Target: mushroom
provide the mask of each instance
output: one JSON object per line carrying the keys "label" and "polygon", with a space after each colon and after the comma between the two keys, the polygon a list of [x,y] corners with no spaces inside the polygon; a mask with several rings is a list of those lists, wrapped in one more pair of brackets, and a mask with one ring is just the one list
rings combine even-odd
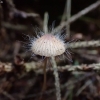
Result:
{"label": "mushroom", "polygon": [[65,51],[65,43],[64,45],[63,41],[60,40],[60,39],[55,36],[51,34],[46,34],[44,35],[36,40],[36,41],[33,42],[31,46],[31,51],[35,54],[42,56],[48,57],[57,56],[63,54]]}

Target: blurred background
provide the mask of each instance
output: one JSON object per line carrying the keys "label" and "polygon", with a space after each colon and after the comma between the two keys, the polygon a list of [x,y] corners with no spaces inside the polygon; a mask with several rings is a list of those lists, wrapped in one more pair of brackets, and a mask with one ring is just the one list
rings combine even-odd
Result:
{"label": "blurred background", "polygon": [[[100,2],[97,0],[70,0],[68,8],[68,0],[0,0],[0,100],[39,100],[40,95],[41,97],[41,92],[43,84],[43,72],[39,71],[39,69],[42,65],[43,68],[43,62],[38,62],[41,58],[40,56],[36,56],[30,59],[31,56],[31,52],[25,52],[27,51],[23,46],[23,42],[27,43],[28,39],[28,34],[31,38],[31,36],[36,36],[36,32],[34,31],[40,30],[38,29],[43,30],[44,15],[47,11],[49,15],[48,26],[51,26],[54,21],[55,21],[55,28],[59,26],[64,22],[67,22],[68,18],[72,17],[79,12],[93,4],[95,4],[95,9],[92,9],[87,13],[82,16],[79,17],[75,20],[71,22],[69,26],[65,26],[61,28],[67,27],[67,32],[65,29],[65,33],[69,32],[69,36],[65,38],[66,42],[74,39],[75,40],[84,41],[99,40],[100,38]],[[61,88],[61,90],[62,100],[100,100],[100,70],[99,72],[100,66],[100,47],[96,46],[98,47],[82,47],[75,49],[70,50],[74,54],[70,54],[72,55],[73,62],[72,63],[69,61],[65,59],[66,60],[59,60],[57,57],[56,61],[58,66],[73,65],[90,64],[91,64],[95,63],[99,65],[98,71],[97,69],[87,68],[87,65],[81,67],[85,67],[81,70],[77,69],[73,71],[65,70],[60,70],[59,73]],[[55,94],[54,77],[52,71],[48,71],[47,74],[47,80],[46,85],[47,89],[45,91],[42,96],[42,100],[55,100],[56,98]],[[35,66],[36,69],[31,69],[30,66]],[[74,43],[77,41],[73,41]],[[94,3],[99,2],[96,4]],[[49,67],[51,66],[50,64]]]}

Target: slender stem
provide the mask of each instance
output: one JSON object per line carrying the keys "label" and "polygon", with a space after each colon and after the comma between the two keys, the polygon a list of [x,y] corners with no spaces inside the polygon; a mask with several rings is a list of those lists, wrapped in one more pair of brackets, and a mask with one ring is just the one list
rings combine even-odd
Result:
{"label": "slender stem", "polygon": [[61,92],[60,87],[59,78],[57,66],[55,60],[55,58],[53,57],[51,57],[51,61],[53,66],[53,72],[55,79],[55,81],[56,93],[57,100],[61,100]]}
{"label": "slender stem", "polygon": [[44,80],[43,87],[42,91],[44,92],[46,88],[46,69],[48,57],[47,59],[46,57],[43,69],[44,75]]}
{"label": "slender stem", "polygon": [[39,100],[42,100],[42,95],[46,89],[46,69],[48,58],[46,58],[44,62],[43,72],[44,74],[44,80],[43,84],[41,98],[40,96]]}

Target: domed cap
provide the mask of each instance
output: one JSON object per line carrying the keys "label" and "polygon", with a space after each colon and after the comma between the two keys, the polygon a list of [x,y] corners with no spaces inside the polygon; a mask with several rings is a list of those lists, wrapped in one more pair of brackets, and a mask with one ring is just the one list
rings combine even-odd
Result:
{"label": "domed cap", "polygon": [[53,56],[57,56],[63,54],[65,51],[65,47],[63,41],[58,38],[55,36],[51,34],[46,34],[42,36],[35,41],[34,42],[31,47],[32,52],[35,54],[42,56],[50,57]]}

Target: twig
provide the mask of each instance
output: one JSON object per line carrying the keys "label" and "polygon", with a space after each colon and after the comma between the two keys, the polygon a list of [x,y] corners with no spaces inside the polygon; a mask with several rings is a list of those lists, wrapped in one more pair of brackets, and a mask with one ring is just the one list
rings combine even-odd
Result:
{"label": "twig", "polygon": [[57,31],[61,30],[65,25],[66,27],[66,24],[69,24],[76,20],[82,16],[86,14],[92,10],[96,8],[100,5],[100,1],[98,1],[88,7],[84,9],[78,13],[74,15],[67,21],[60,23],[62,24],[55,28],[56,32]]}
{"label": "twig", "polygon": [[0,93],[1,93],[5,96],[11,100],[17,100],[9,94],[7,92],[0,89]]}
{"label": "twig", "polygon": [[[84,71],[89,70],[100,70],[100,63],[94,63],[96,64],[92,64],[86,65],[88,64],[76,65],[71,65],[59,66],[57,67],[59,71],[68,70],[66,71],[71,71],[80,70]],[[35,70],[37,69],[37,66],[33,66],[33,67],[31,66],[31,71],[32,69]],[[53,71],[53,68],[49,68],[49,69],[46,70],[48,71],[50,70]],[[38,66],[38,71],[42,73],[42,70],[39,71],[39,69],[42,67],[39,68]],[[28,65],[32,65],[33,64],[28,63]]]}
{"label": "twig", "polygon": [[[69,20],[71,15],[71,0],[67,0],[67,13],[66,11],[67,20]],[[68,39],[70,36],[70,23],[68,24],[66,24],[67,31],[66,31]]]}
{"label": "twig", "polygon": [[77,91],[76,96],[77,96],[87,87],[92,84],[92,81],[91,80],[87,80],[89,81],[85,81],[87,82]]}
{"label": "twig", "polygon": [[69,86],[67,90],[69,90],[65,93],[65,97],[64,95],[63,100],[67,100],[68,97],[70,98],[68,100],[72,100],[72,98],[73,90],[75,86],[73,85],[71,86]]}
{"label": "twig", "polygon": [[[71,0],[66,0],[66,2],[64,11],[61,21],[61,25],[66,19],[67,17],[67,20],[69,20],[71,15]],[[67,31],[66,29],[67,37],[68,39],[70,36],[70,23],[66,25]]]}
{"label": "twig", "polygon": [[68,8],[67,3],[68,5],[67,1],[69,0],[66,0],[64,11],[62,16],[60,24],[66,20],[66,15],[67,17],[66,11],[67,13],[67,6]]}
{"label": "twig", "polygon": [[56,96],[57,100],[61,100],[61,93],[59,80],[58,70],[57,67],[54,57],[51,57],[51,61],[53,66],[53,73],[55,78],[55,82],[56,92]]}
{"label": "twig", "polygon": [[[100,63],[93,63],[95,64],[91,64],[87,65],[89,64],[75,65],[71,65],[59,66],[57,67],[59,71],[67,70],[68,71],[83,70],[81,71],[92,70],[100,70]],[[43,69],[42,71],[43,66],[40,66],[42,65],[35,62],[31,62],[29,63],[25,63],[26,72],[27,71],[33,70],[37,73],[43,73]],[[13,67],[11,63],[7,64],[3,63],[0,62],[0,71],[9,72],[11,72],[13,69]],[[53,68],[50,67],[49,69],[46,69],[46,71],[50,71],[49,70],[53,71]],[[28,66],[30,67],[27,67]]]}
{"label": "twig", "polygon": [[1,22],[1,26],[2,26],[9,29],[16,30],[28,30],[28,27],[27,27],[23,25],[16,25],[5,22]]}
{"label": "twig", "polygon": [[39,14],[33,12],[31,13],[27,13],[27,12],[16,9],[15,4],[14,5],[13,0],[6,0],[6,1],[8,8],[10,14],[13,15],[18,15],[22,17],[22,18],[33,17],[34,21],[40,26],[41,29],[43,25],[43,22]]}
{"label": "twig", "polygon": [[100,40],[93,40],[89,41],[85,41],[81,42],[69,43],[67,46],[66,44],[66,48],[76,48],[89,47],[99,47],[100,45]]}
{"label": "twig", "polygon": [[48,20],[49,16],[47,12],[45,12],[44,17],[44,24],[43,29],[45,34],[49,33],[48,32]]}
{"label": "twig", "polygon": [[[80,70],[86,71],[87,70],[92,70],[90,69],[95,70],[100,70],[100,63],[96,63],[98,64],[92,64],[86,65],[88,64],[76,65],[68,65],[62,66],[58,66],[58,70],[60,71],[65,70],[71,71]],[[51,68],[51,70],[52,70],[52,69]]]}
{"label": "twig", "polygon": [[22,11],[16,9],[14,4],[13,1],[14,0],[6,0],[6,1],[9,6],[9,10],[10,8],[11,13],[19,15],[24,18],[31,17],[39,17],[39,14],[33,13],[29,13]]}
{"label": "twig", "polygon": [[13,13],[16,14],[17,14],[24,18],[31,17],[39,17],[39,14],[33,13],[29,13],[15,9],[13,9]]}

